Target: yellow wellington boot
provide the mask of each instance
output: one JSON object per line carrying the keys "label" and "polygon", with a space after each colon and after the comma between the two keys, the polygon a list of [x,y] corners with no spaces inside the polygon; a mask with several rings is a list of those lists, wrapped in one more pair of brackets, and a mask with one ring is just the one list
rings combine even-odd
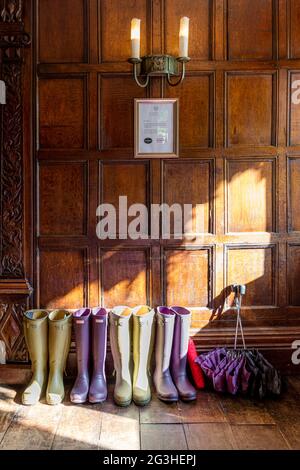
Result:
{"label": "yellow wellington boot", "polygon": [[137,406],[145,406],[151,401],[151,390],[149,382],[150,368],[151,358],[153,350],[154,336],[154,320],[155,310],[147,306],[140,306],[133,309],[133,360],[134,364],[133,383],[133,400]]}
{"label": "yellow wellington boot", "polygon": [[71,341],[72,318],[72,314],[65,310],[55,310],[49,314],[49,374],[48,385],[46,395],[46,400],[49,405],[55,405],[59,404],[63,401],[65,394],[63,376],[65,369]]}
{"label": "yellow wellington boot", "polygon": [[22,403],[25,405],[34,405],[39,401],[41,396],[45,393],[47,384],[48,358],[48,312],[41,310],[33,310],[25,313],[23,318],[24,334],[32,366],[33,375],[31,380],[22,397]]}
{"label": "yellow wellington boot", "polygon": [[110,342],[116,376],[116,382],[114,390],[114,400],[117,405],[123,407],[129,406],[132,400],[132,389],[131,366],[131,321],[132,313],[131,308],[124,306],[117,306],[110,313]]}

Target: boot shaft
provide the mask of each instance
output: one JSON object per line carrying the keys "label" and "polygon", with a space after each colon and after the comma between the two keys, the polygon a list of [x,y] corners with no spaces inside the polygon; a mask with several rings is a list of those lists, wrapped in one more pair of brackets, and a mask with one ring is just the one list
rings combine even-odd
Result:
{"label": "boot shaft", "polygon": [[85,373],[84,374],[88,373],[89,362],[90,358],[90,325],[91,309],[81,309],[73,313],[73,326],[75,335],[76,347],[77,369],[79,374]]}
{"label": "boot shaft", "polygon": [[171,309],[175,314],[175,322],[173,343],[172,352],[172,371],[178,375],[182,372],[182,373],[186,373],[187,358],[188,350],[189,338],[189,334],[191,322],[191,312],[183,307],[172,307]]}
{"label": "boot shaft", "polygon": [[133,358],[134,364],[133,385],[143,390],[147,390],[149,386],[148,375],[149,377],[151,359],[154,341],[154,319],[155,311],[147,306],[138,306],[133,311]]}
{"label": "boot shaft", "polygon": [[94,373],[99,374],[105,375],[105,364],[107,348],[107,338],[108,316],[108,311],[104,308],[96,308],[92,310],[91,322],[92,320],[92,352],[94,369]]}
{"label": "boot shaft", "polygon": [[156,346],[155,350],[156,364],[156,368],[158,374],[158,369],[162,375],[170,372],[169,371],[172,350],[175,321],[175,313],[167,307],[157,307],[156,322],[157,326],[156,331]]}
{"label": "boot shaft", "polygon": [[49,361],[50,369],[54,368],[61,372],[64,371],[70,347],[71,340],[72,320],[72,315],[69,311],[63,310],[54,310],[49,315]]}
{"label": "boot shaft", "polygon": [[32,310],[25,313],[23,318],[23,322],[24,334],[26,343],[29,353],[30,358],[32,365],[32,370],[40,369],[42,370],[47,369],[48,357],[48,312],[44,310]]}
{"label": "boot shaft", "polygon": [[122,307],[115,307],[110,313],[110,340],[115,369],[117,377],[117,381],[122,379],[131,384],[131,376],[130,372],[131,360],[132,314],[132,310],[128,307]]}

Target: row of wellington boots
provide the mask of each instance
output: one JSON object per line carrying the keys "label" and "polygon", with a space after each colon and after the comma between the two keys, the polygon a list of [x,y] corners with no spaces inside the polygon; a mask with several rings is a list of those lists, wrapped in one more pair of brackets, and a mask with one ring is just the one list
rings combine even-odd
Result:
{"label": "row of wellington boots", "polygon": [[90,403],[103,403],[107,398],[107,384],[106,380],[105,367],[107,344],[107,335],[108,313],[105,308],[97,308],[93,309],[83,309],[76,311],[73,315],[73,322],[76,342],[77,362],[77,377],[73,388],[70,395],[71,401],[76,404],[84,403],[88,399]]}
{"label": "row of wellington boots", "polygon": [[63,376],[65,370],[71,339],[72,317],[71,313],[65,310],[55,310],[50,313],[43,310],[33,310],[25,313],[23,318],[24,330],[24,334],[32,365],[32,378],[22,397],[22,401],[24,405],[35,405],[46,392],[46,402],[51,405],[57,405],[63,401],[65,394]]}
{"label": "row of wellington boots", "polygon": [[125,306],[120,306],[113,309],[110,313],[110,341],[116,375],[116,382],[114,392],[114,400],[117,405],[124,407],[129,405],[132,400],[139,406],[145,406],[151,401],[151,390],[149,381],[150,369],[150,362],[153,349],[154,333],[154,319],[155,311],[147,306],[140,306],[133,309]]}
{"label": "row of wellington boots", "polygon": [[156,362],[156,366],[154,374],[154,383],[157,393],[159,399],[166,402],[176,402],[180,398],[184,401],[192,401],[196,399],[196,391],[189,381],[187,375],[187,357],[189,338],[189,333],[191,322],[191,312],[185,308],[179,307],[158,307],[156,317],[157,322],[155,356]]}

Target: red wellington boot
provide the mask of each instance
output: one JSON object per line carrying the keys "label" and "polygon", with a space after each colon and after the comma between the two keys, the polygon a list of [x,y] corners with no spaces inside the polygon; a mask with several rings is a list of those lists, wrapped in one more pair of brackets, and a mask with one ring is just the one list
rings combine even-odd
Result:
{"label": "red wellington boot", "polygon": [[193,340],[191,338],[189,341],[188,354],[187,356],[189,365],[193,379],[194,382],[197,389],[204,389],[205,387],[205,383],[203,373],[199,365],[200,364],[195,363],[195,359],[197,358],[197,354],[195,345]]}

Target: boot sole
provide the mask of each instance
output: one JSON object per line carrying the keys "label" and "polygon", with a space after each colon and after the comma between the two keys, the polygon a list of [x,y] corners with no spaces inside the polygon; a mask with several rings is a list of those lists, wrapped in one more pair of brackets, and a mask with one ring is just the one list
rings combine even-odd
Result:
{"label": "boot sole", "polygon": [[143,407],[147,406],[151,401],[151,399],[148,400],[143,402],[140,402],[133,399],[133,403],[134,402],[136,406]]}
{"label": "boot sole", "polygon": [[85,404],[87,401],[87,399],[83,400],[74,400],[70,399],[71,403],[76,404]]}
{"label": "boot sole", "polygon": [[105,399],[99,400],[93,400],[89,399],[89,403],[92,404],[98,404],[105,403],[107,400],[107,396]]}
{"label": "boot sole", "polygon": [[132,400],[125,402],[118,402],[118,401],[114,399],[115,404],[120,407],[123,408],[127,407],[131,404]]}
{"label": "boot sole", "polygon": [[156,396],[158,397],[160,401],[167,403],[176,403],[180,400],[176,398],[177,399],[173,398],[175,399],[170,399],[164,398],[158,395]]}
{"label": "boot sole", "polygon": [[189,402],[196,401],[197,399],[197,397],[193,398],[184,398],[180,397],[181,401],[184,402],[188,403]]}

